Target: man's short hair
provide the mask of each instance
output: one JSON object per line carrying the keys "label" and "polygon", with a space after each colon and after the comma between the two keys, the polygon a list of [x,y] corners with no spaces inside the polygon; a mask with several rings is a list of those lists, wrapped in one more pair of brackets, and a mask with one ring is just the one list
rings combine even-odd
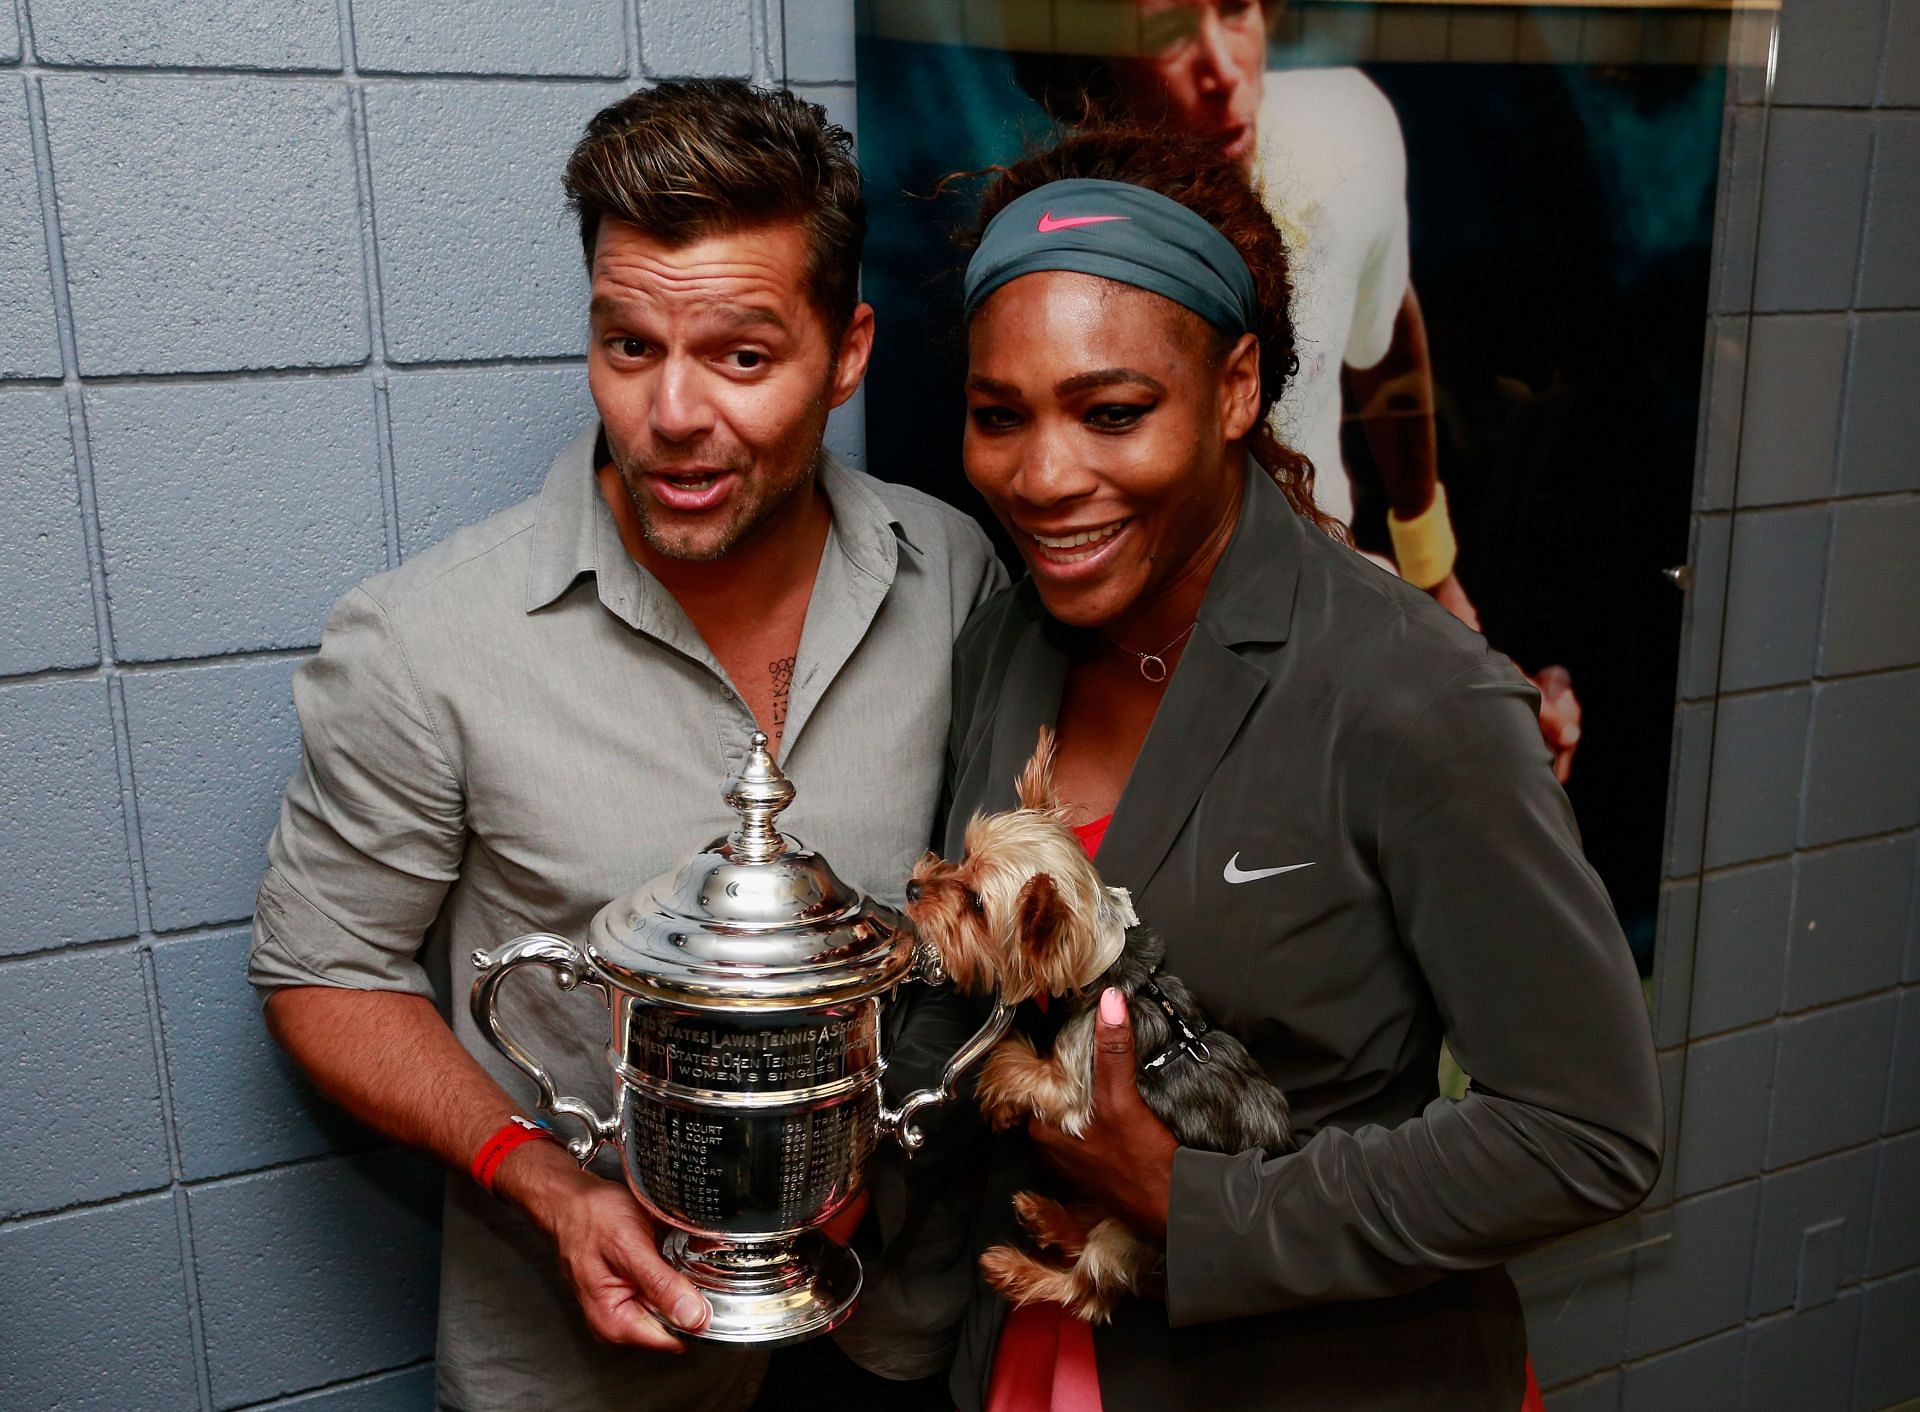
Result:
{"label": "man's short hair", "polygon": [[585,256],[590,269],[602,216],[618,219],[672,248],[715,235],[786,222],[802,224],[808,241],[808,290],[836,345],[858,303],[859,267],[867,222],[861,184],[848,131],[828,121],[823,108],[783,90],[758,89],[739,80],[668,81],[635,93],[595,114],[567,164],[564,189],[578,217]]}

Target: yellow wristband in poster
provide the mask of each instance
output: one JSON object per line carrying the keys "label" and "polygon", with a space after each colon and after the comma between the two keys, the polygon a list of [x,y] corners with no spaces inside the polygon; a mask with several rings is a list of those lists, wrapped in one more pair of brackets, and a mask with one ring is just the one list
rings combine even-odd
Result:
{"label": "yellow wristband in poster", "polygon": [[1432,501],[1427,508],[1411,520],[1403,520],[1389,512],[1387,523],[1398,569],[1403,579],[1424,590],[1432,590],[1452,573],[1457,555],[1457,546],[1449,514],[1444,486],[1436,481]]}

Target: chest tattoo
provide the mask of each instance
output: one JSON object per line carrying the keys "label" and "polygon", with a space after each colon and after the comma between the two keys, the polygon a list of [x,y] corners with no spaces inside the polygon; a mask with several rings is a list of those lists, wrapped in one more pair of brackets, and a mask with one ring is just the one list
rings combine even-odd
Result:
{"label": "chest tattoo", "polygon": [[790,690],[797,657],[789,656],[772,662],[769,667],[772,689],[772,722],[776,731],[783,730],[787,717]]}

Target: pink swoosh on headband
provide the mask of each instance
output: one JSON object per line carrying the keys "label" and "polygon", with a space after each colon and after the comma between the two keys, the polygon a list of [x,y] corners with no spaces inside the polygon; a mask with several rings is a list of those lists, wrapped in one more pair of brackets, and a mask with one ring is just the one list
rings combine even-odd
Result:
{"label": "pink swoosh on headband", "polygon": [[1129,220],[1130,216],[1120,215],[1094,215],[1062,218],[1056,219],[1047,210],[1037,222],[1036,229],[1039,233],[1050,233],[1071,228],[1110,221]]}

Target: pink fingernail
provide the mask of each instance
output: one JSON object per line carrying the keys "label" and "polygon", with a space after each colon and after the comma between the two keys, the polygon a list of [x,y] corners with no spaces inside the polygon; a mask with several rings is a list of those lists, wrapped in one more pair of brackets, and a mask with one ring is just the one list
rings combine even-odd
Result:
{"label": "pink fingernail", "polygon": [[1109,987],[1103,991],[1100,1001],[1099,1010],[1101,1022],[1110,1025],[1119,1025],[1125,1023],[1127,1016],[1127,1009],[1124,996],[1117,988]]}

